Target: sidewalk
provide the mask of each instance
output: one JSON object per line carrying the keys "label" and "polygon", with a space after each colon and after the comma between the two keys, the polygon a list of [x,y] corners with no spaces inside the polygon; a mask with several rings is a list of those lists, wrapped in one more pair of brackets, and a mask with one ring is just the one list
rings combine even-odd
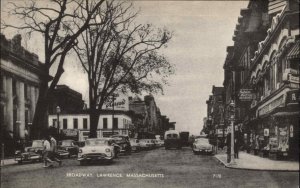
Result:
{"label": "sidewalk", "polygon": [[4,166],[10,165],[17,164],[17,161],[14,160],[14,158],[10,159],[7,159],[1,160],[1,164],[0,165],[1,167]]}
{"label": "sidewalk", "polygon": [[259,170],[282,171],[299,171],[299,162],[297,161],[278,161],[249,154],[245,152],[239,152],[239,159],[235,159],[235,164],[231,164],[227,163],[227,154],[225,153],[216,154],[215,156],[225,167],[230,168],[238,169]]}

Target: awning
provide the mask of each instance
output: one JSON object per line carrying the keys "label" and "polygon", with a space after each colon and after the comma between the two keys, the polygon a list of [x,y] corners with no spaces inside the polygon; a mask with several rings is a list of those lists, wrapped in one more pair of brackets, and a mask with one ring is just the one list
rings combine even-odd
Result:
{"label": "awning", "polygon": [[300,42],[298,39],[291,49],[287,56],[287,59],[293,59],[300,58],[300,54],[299,49]]}
{"label": "awning", "polygon": [[300,112],[277,112],[272,115],[272,116],[276,117],[289,116],[298,116],[299,117],[300,116]]}

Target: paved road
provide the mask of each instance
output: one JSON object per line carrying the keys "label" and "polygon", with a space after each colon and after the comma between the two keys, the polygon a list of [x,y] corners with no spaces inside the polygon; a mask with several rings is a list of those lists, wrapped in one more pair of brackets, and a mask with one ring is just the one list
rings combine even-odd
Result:
{"label": "paved road", "polygon": [[[181,150],[165,150],[162,148],[149,151],[143,151],[139,153],[134,153],[130,156],[121,156],[112,164],[96,164],[84,166],[79,166],[78,160],[72,159],[63,160],[63,167],[54,166],[56,167],[49,169],[42,168],[42,163],[6,166],[1,169],[1,188],[35,187],[39,188],[50,187],[48,188],[70,187],[74,188],[81,187],[87,188],[92,187],[102,187],[106,188],[113,187],[119,187],[132,188],[139,187],[143,188],[164,187],[168,188],[183,187],[226,187],[230,188],[239,187],[243,188],[254,187],[268,187],[272,188],[281,187],[289,188],[298,187],[299,183],[299,173],[295,172],[277,172],[255,171],[228,169],[221,165],[213,156],[197,155],[192,154],[191,148],[184,148]],[[89,177],[72,177],[79,175],[89,175]],[[141,177],[143,176],[157,176],[155,177]],[[100,177],[103,176],[115,176],[113,177]]]}

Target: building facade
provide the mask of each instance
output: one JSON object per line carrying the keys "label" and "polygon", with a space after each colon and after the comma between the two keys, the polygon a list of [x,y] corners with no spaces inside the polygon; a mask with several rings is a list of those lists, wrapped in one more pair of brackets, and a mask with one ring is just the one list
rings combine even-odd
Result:
{"label": "building facade", "polygon": [[1,33],[0,37],[1,51],[1,101],[0,105],[1,109],[0,115],[2,137],[5,143],[8,139],[19,140],[25,140],[30,138],[30,131],[35,111],[35,109],[39,93],[39,86],[42,78],[50,79],[49,75],[43,71],[43,64],[38,59],[37,55],[26,50],[22,47],[21,42],[22,38],[21,35],[16,35],[10,40],[6,39]]}

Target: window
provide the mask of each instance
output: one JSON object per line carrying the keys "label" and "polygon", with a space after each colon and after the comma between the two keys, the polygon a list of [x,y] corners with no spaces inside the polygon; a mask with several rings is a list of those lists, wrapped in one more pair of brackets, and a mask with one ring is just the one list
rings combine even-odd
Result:
{"label": "window", "polygon": [[17,95],[16,94],[16,82],[13,78],[12,84],[12,88],[13,96]]}
{"label": "window", "polygon": [[67,125],[67,119],[63,119],[63,129],[67,129],[68,128]]}
{"label": "window", "polygon": [[103,129],[107,129],[107,118],[103,118]]}
{"label": "window", "polygon": [[28,98],[28,87],[26,83],[24,83],[24,97],[26,101]]}
{"label": "window", "polygon": [[74,129],[78,129],[78,120],[79,119],[75,118],[73,120],[73,125]]}
{"label": "window", "polygon": [[87,118],[83,118],[83,129],[87,129]]}
{"label": "window", "polygon": [[113,121],[113,129],[118,129],[118,118],[114,118]]}
{"label": "window", "polygon": [[52,126],[55,127],[56,127],[57,121],[57,119],[52,119]]}

